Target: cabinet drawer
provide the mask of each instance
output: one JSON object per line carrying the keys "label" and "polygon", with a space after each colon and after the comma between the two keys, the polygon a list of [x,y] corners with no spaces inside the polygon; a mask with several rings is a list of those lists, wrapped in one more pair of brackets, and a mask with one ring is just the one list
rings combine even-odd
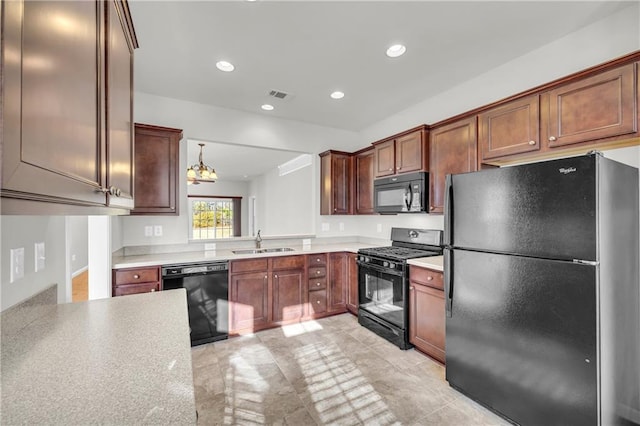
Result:
{"label": "cabinet drawer", "polygon": [[160,290],[160,282],[145,282],[145,283],[121,285],[114,287],[113,294],[115,296],[121,296],[135,294],[153,292]]}
{"label": "cabinet drawer", "polygon": [[160,271],[159,267],[154,267],[152,268],[136,268],[115,270],[114,285],[131,284],[154,282],[160,281]]}
{"label": "cabinet drawer", "polygon": [[322,290],[326,289],[326,277],[317,278],[315,279],[311,277],[310,276],[308,286],[309,284],[309,291]]}
{"label": "cabinet drawer", "polygon": [[327,255],[325,254],[318,254],[316,255],[309,255],[307,256],[308,260],[308,265],[309,267],[322,266],[326,266],[327,262]]}
{"label": "cabinet drawer", "polygon": [[315,291],[309,291],[309,314],[315,314],[322,313],[326,312],[327,308],[327,294],[326,290],[319,290]]}
{"label": "cabinet drawer", "polygon": [[326,277],[326,266],[321,266],[317,267],[309,267],[308,272],[309,273],[308,278],[311,280],[316,278],[325,277]]}
{"label": "cabinet drawer", "polygon": [[304,268],[305,264],[304,256],[297,255],[295,256],[290,256],[276,257],[272,258],[272,266],[273,270],[284,269],[295,269]]}
{"label": "cabinet drawer", "polygon": [[414,266],[412,265],[410,268],[410,280],[414,282],[438,289],[442,290],[444,289],[443,280],[443,273],[441,272]]}
{"label": "cabinet drawer", "polygon": [[266,272],[268,269],[268,258],[257,258],[259,259],[239,260],[235,260],[230,263],[230,273],[247,272]]}

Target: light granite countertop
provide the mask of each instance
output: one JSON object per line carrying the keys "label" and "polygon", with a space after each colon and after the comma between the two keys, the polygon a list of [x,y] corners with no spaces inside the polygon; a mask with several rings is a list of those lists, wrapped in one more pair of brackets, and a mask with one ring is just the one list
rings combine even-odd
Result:
{"label": "light granite countertop", "polygon": [[408,264],[438,271],[443,271],[443,256],[435,256],[431,257],[428,257],[411,259],[407,261]]}
{"label": "light granite countertop", "polygon": [[196,418],[186,297],[184,289],[178,289],[77,303],[56,305],[13,336],[2,336],[2,424],[196,424]]}
{"label": "light granite countertop", "polygon": [[[236,254],[230,249],[203,251],[168,253],[158,253],[141,255],[115,256],[112,257],[112,268],[116,269],[125,268],[188,263],[195,263],[208,261],[227,260],[235,260],[262,257],[287,256],[302,254],[309,254],[345,251],[355,253],[360,249],[376,246],[375,244],[353,242],[351,243],[320,244],[306,245],[286,245],[286,247],[293,248],[293,251],[252,254]],[[270,248],[266,246],[263,248]]]}

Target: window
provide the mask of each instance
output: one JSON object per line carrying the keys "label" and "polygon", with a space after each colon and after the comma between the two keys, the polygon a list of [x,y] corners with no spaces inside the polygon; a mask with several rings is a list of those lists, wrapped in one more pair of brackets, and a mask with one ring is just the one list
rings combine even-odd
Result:
{"label": "window", "polygon": [[227,238],[241,235],[240,224],[240,197],[227,198],[209,197],[205,198],[200,197],[196,198],[190,198],[190,209],[191,239],[196,240]]}

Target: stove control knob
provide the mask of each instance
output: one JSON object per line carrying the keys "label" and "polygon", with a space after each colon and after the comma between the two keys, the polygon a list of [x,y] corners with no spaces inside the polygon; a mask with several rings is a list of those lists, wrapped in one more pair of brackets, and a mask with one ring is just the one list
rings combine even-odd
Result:
{"label": "stove control knob", "polygon": [[394,263],[390,263],[389,267],[390,269],[394,269],[396,268],[396,264]]}
{"label": "stove control knob", "polygon": [[365,257],[365,262],[367,262],[367,263],[371,261],[372,260],[368,257]]}
{"label": "stove control knob", "polygon": [[386,267],[390,267],[390,263],[385,261],[384,263],[383,261],[383,266]]}

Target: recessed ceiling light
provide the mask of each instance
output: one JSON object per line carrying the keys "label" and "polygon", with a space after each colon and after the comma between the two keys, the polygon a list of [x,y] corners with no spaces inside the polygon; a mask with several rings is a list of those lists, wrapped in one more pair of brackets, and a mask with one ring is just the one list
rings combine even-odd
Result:
{"label": "recessed ceiling light", "polygon": [[274,107],[272,105],[268,104],[263,104],[261,107],[262,109],[266,111],[270,111],[274,109]]}
{"label": "recessed ceiling light", "polygon": [[335,91],[329,96],[334,99],[340,99],[344,97],[346,95],[343,92],[339,91]]}
{"label": "recessed ceiling light", "polygon": [[400,44],[395,44],[397,45],[393,45],[387,49],[386,54],[389,57],[393,58],[398,57],[402,55],[406,52],[406,48],[404,45]]}
{"label": "recessed ceiling light", "polygon": [[227,61],[219,61],[216,63],[216,67],[220,70],[226,72],[230,72],[234,70],[235,69],[234,65]]}

